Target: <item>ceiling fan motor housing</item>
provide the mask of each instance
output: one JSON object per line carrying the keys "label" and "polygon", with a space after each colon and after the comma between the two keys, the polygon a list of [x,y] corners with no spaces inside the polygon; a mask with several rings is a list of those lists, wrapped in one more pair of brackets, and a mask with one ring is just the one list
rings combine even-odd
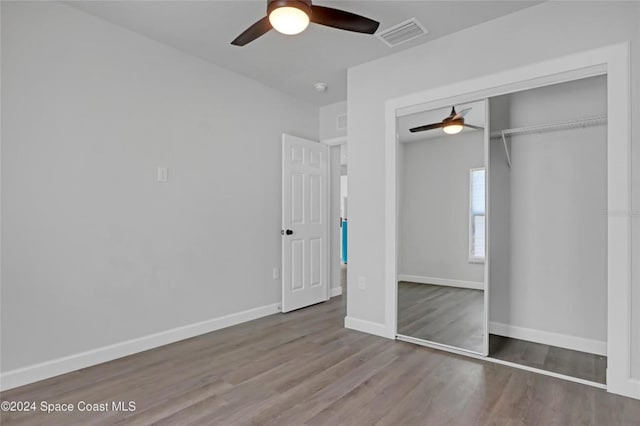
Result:
{"label": "ceiling fan motor housing", "polygon": [[461,125],[460,126],[464,125],[464,118],[459,118],[455,119],[449,118],[448,119],[444,119],[442,123],[443,123],[444,126]]}
{"label": "ceiling fan motor housing", "polygon": [[311,7],[312,5],[311,0],[268,0],[267,7],[267,15],[270,15],[272,11],[281,7],[294,7],[301,10],[305,13],[310,17],[312,12],[311,11]]}

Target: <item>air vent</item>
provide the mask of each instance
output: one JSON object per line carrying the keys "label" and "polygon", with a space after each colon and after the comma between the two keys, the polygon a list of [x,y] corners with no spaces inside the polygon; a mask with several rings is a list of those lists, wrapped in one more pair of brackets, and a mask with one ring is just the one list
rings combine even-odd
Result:
{"label": "air vent", "polygon": [[406,42],[427,34],[428,32],[424,26],[414,18],[408,20],[380,32],[375,35],[390,47],[394,47]]}
{"label": "air vent", "polygon": [[347,114],[339,114],[341,115],[337,115],[336,126],[337,130],[343,130],[347,128]]}

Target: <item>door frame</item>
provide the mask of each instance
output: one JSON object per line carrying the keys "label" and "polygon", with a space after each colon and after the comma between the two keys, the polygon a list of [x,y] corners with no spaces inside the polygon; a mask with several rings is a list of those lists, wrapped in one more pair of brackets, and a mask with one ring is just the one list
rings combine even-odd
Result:
{"label": "door frame", "polygon": [[640,399],[640,381],[631,377],[631,289],[631,145],[630,43],[626,42],[583,52],[453,84],[387,100],[385,106],[385,275],[384,279],[385,305],[385,325],[388,335],[397,337],[397,132],[397,117],[412,113],[506,94],[598,75],[607,75],[607,175],[608,201],[607,210],[608,232],[607,291],[608,295],[607,316],[607,391]]}
{"label": "door frame", "polygon": [[[332,148],[342,148],[342,145],[346,147],[348,140],[347,136],[338,136],[338,137],[326,139],[321,139],[320,142],[328,146],[329,152],[328,161],[329,159],[329,182],[328,189],[329,209],[330,213],[329,220],[329,272],[328,272],[331,279],[333,279],[333,268],[337,265],[334,264],[333,251],[332,249],[337,240],[338,244],[341,244],[341,238],[332,232],[331,221],[331,215],[335,206],[334,201],[335,195],[331,184],[331,180],[333,177],[332,172],[334,168],[334,164],[332,163],[331,152]],[[343,290],[341,284],[341,278],[340,274],[341,260],[339,256],[338,256],[337,261],[338,272],[337,275],[337,280],[338,287],[334,287],[334,282],[330,281],[329,297],[331,298],[343,295]],[[338,189],[338,199],[340,196],[340,192]],[[339,209],[340,204],[339,200],[337,204]],[[338,249],[338,255],[341,252]]]}

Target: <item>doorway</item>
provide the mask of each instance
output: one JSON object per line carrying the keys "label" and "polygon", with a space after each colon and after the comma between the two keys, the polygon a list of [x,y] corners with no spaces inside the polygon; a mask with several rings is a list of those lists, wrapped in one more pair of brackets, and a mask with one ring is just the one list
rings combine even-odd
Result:
{"label": "doorway", "polygon": [[347,275],[348,253],[348,177],[346,173],[346,163],[343,168],[341,164],[340,189],[340,237],[340,286],[342,290],[342,294],[346,294]]}

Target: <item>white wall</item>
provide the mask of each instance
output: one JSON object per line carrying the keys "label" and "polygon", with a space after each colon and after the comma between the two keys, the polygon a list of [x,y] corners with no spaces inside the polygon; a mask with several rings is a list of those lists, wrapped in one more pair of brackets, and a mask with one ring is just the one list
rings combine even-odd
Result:
{"label": "white wall", "polygon": [[484,281],[484,264],[469,263],[469,174],[471,168],[484,167],[484,133],[480,131],[470,131],[452,136],[444,136],[411,143],[402,143],[402,156],[399,163],[400,182],[402,186],[399,204],[400,213],[398,223],[399,245],[398,274],[479,283],[480,287]]}
{"label": "white wall", "polygon": [[[491,162],[499,171],[492,173],[492,196],[505,197],[510,205],[502,205],[496,200],[490,213],[499,217],[492,219],[492,273],[497,275],[491,282],[491,320],[502,324],[586,339],[605,347],[607,328],[607,142],[606,126],[585,128],[511,137],[511,168],[505,171],[504,148],[495,145],[491,153],[499,157]],[[603,115],[607,112],[606,77],[596,77],[517,93],[505,96],[509,109],[506,115],[511,128]],[[507,225],[509,241],[500,241]],[[510,216],[506,222],[500,222],[505,213]],[[506,188],[510,191],[508,197],[500,192]],[[506,262],[507,271],[500,270]],[[499,112],[491,110],[493,117]],[[491,131],[504,129],[497,127]]]}
{"label": "white wall", "polygon": [[[272,279],[272,267],[280,265],[281,132],[318,139],[318,109],[253,81],[56,2],[2,2],[2,358],[2,372],[240,311],[280,302],[280,282]],[[169,183],[156,183],[156,166],[169,167]]]}
{"label": "white wall", "polygon": [[[360,290],[354,285],[348,286],[348,317],[380,324],[385,324],[384,293],[384,170],[385,100],[482,76],[556,57],[624,41],[632,41],[632,88],[633,92],[632,117],[637,116],[640,109],[640,74],[638,70],[640,36],[639,27],[640,4],[635,2],[547,2],[433,41],[397,54],[352,68],[348,72],[349,156],[350,200],[350,245],[349,282],[356,282],[358,276],[366,277],[366,290]],[[633,370],[636,377],[640,377],[640,317],[637,313],[640,309],[640,261],[635,261],[633,280],[635,307]],[[633,204],[636,212],[640,211],[640,179],[635,170],[640,170],[640,123],[636,119],[633,124]],[[640,260],[640,224],[636,213],[633,224],[633,260]],[[459,54],[460,46],[464,46],[464,55]]]}
{"label": "white wall", "polygon": [[347,101],[342,101],[336,103],[320,107],[319,112],[319,134],[320,140],[335,139],[333,138],[344,137],[347,135],[347,129],[337,129],[337,117],[340,115],[346,114],[347,110]]}

